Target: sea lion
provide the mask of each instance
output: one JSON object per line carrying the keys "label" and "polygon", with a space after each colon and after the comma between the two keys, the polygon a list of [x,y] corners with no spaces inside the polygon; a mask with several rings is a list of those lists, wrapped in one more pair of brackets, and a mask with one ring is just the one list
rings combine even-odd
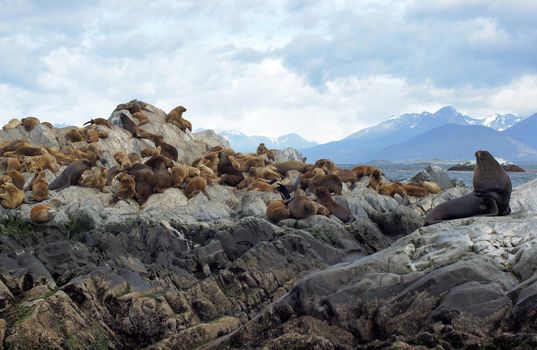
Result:
{"label": "sea lion", "polygon": [[102,191],[108,180],[108,173],[109,171],[107,167],[100,167],[96,177],[95,178],[92,186]]}
{"label": "sea lion", "polygon": [[376,169],[372,169],[370,174],[369,177],[369,186],[373,188],[374,190],[378,190],[378,189],[382,184],[382,172],[378,169],[374,168]]}
{"label": "sea lion", "polygon": [[90,127],[91,128],[87,128],[83,129],[86,142],[90,143],[97,142],[99,141],[100,135],[98,130]]}
{"label": "sea lion", "polygon": [[25,145],[25,146],[18,147],[16,150],[4,153],[4,156],[8,157],[19,156],[38,156],[43,154],[43,148],[39,147],[29,146]]}
{"label": "sea lion", "polygon": [[209,195],[206,191],[207,182],[203,177],[199,176],[196,177],[190,178],[189,177],[186,181],[187,183],[185,187],[185,195],[189,198],[191,198],[197,195],[201,192],[203,192],[206,197],[210,200],[211,199]]}
{"label": "sea lion", "polygon": [[159,147],[146,147],[148,148],[144,148],[141,152],[142,157],[149,157],[155,155],[159,155],[161,151],[161,148]]}
{"label": "sea lion", "polygon": [[304,173],[308,171],[308,167],[305,163],[295,160],[291,160],[283,162],[274,164],[276,167],[279,173],[285,176],[286,172],[292,170],[296,170],[302,173]]}
{"label": "sea lion", "polygon": [[165,156],[174,161],[178,161],[178,153],[177,149],[173,146],[165,142],[164,143],[164,139],[162,135],[160,135],[155,139],[155,144],[156,146],[161,148],[161,154]]}
{"label": "sea lion", "polygon": [[3,127],[4,130],[13,129],[21,125],[22,124],[20,120],[16,118],[12,118],[7,124],[6,123]]}
{"label": "sea lion", "polygon": [[261,168],[253,168],[255,173],[255,177],[271,181],[279,181],[283,180],[283,177],[277,172],[273,170],[269,167],[265,167]]}
{"label": "sea lion", "polygon": [[353,184],[358,181],[357,180],[356,174],[351,170],[349,169],[343,169],[337,168],[336,170],[336,174],[341,180],[341,181],[346,183],[349,182],[352,184]]}
{"label": "sea lion", "polygon": [[274,153],[270,150],[268,149],[264,143],[260,143],[256,151],[256,155],[258,156],[263,154],[266,155],[269,160],[274,161],[275,159]]}
{"label": "sea lion", "polygon": [[24,200],[24,192],[13,184],[12,182],[6,180],[0,187],[0,199],[1,199],[0,203],[4,208],[11,209],[16,208],[22,204]]}
{"label": "sea lion", "polygon": [[149,118],[144,113],[140,111],[141,112],[135,112],[132,116],[140,121],[138,125],[142,125],[146,124],[150,122]]}
{"label": "sea lion", "polygon": [[383,183],[378,186],[377,191],[380,195],[387,195],[393,197],[397,194],[404,198],[408,195],[407,194],[404,188],[399,183],[393,182],[391,183]]}
{"label": "sea lion", "polygon": [[22,166],[20,161],[18,158],[12,157],[7,157],[2,160],[2,167],[5,167],[5,170],[15,170],[20,171]]}
{"label": "sea lion", "polygon": [[158,193],[162,193],[167,189],[171,187],[172,187],[172,179],[170,174],[168,170],[166,169],[164,170],[158,170],[154,172],[153,181],[153,187],[154,191]]}
{"label": "sea lion", "polygon": [[155,155],[145,162],[144,164],[152,168],[154,170],[152,171],[162,170],[168,168],[173,167],[173,161],[167,157],[161,154],[162,155]]}
{"label": "sea lion", "polygon": [[273,223],[277,223],[282,220],[290,218],[291,214],[290,210],[285,206],[284,200],[275,200],[277,201],[272,201],[267,207],[266,214],[267,218]]}
{"label": "sea lion", "polygon": [[121,152],[116,152],[113,156],[116,161],[118,164],[119,165],[125,168],[127,168],[131,166],[132,164],[129,158],[125,152],[119,151]]}
{"label": "sea lion", "polygon": [[113,196],[111,202],[112,204],[117,202],[120,200],[125,200],[134,198],[136,193],[135,188],[136,184],[134,178],[127,174],[122,174],[119,178],[120,181],[118,190]]}
{"label": "sea lion", "polygon": [[6,172],[6,175],[10,177],[12,180],[12,182],[17,188],[21,190],[24,188],[25,180],[24,176],[18,171],[14,170],[10,170]]}
{"label": "sea lion", "polygon": [[189,172],[186,166],[184,165],[177,165],[171,168],[171,172],[172,186],[177,188],[181,187],[184,181],[188,176]]}
{"label": "sea lion", "polygon": [[166,120],[166,122],[171,123],[179,127],[182,131],[186,131],[186,129],[192,131],[192,124],[187,120],[182,117],[182,114],[188,110],[184,107],[182,106],[178,106],[168,113]]}
{"label": "sea lion", "polygon": [[309,185],[306,189],[310,192],[314,192],[315,188],[323,187],[327,188],[331,192],[337,194],[341,194],[343,185],[341,179],[337,175],[331,174],[333,175],[317,175],[311,178]]}
{"label": "sea lion", "polygon": [[133,152],[132,152],[127,155],[127,156],[131,163],[131,164],[144,161],[143,160],[139,153]]}
{"label": "sea lion", "polygon": [[200,170],[200,176],[204,177],[207,181],[209,184],[213,184],[217,181],[218,177],[211,168],[203,164],[198,164],[196,168]]}
{"label": "sea lion", "polygon": [[70,142],[80,142],[84,140],[84,138],[79,128],[73,128],[69,130],[64,136],[65,139]]}
{"label": "sea lion", "polygon": [[120,117],[121,123],[123,128],[132,134],[133,137],[137,137],[137,128],[136,123],[125,114],[121,112]]}
{"label": "sea lion", "polygon": [[155,176],[153,171],[149,168],[142,168],[135,171],[133,175],[135,182],[135,192],[136,190],[135,198],[137,202],[141,205],[145,203],[150,196],[154,193],[154,178]]}
{"label": "sea lion", "polygon": [[313,203],[315,204],[316,208],[316,215],[320,215],[329,217],[331,214],[330,210],[323,205],[319,203],[314,201]]}
{"label": "sea lion", "polygon": [[435,182],[429,181],[420,181],[419,180],[418,185],[425,188],[428,192],[432,194],[436,194],[442,192],[442,188]]}
{"label": "sea lion", "polygon": [[109,132],[102,130],[98,130],[98,134],[99,138],[104,139],[108,138],[109,136]]}
{"label": "sea lion", "polygon": [[244,179],[244,175],[241,173],[237,173],[239,174],[228,175],[230,174],[224,174],[220,176],[221,180],[222,184],[223,184],[234,187],[241,183]]}
{"label": "sea lion", "polygon": [[109,127],[107,128],[112,128],[112,124],[109,120],[102,118],[93,118],[89,121],[83,124],[84,125],[90,124],[93,125],[101,125]]}
{"label": "sea lion", "polygon": [[86,170],[92,168],[93,164],[90,160],[83,158],[84,159],[77,160],[72,163],[57,177],[49,184],[49,190],[59,190],[63,189],[72,185],[77,185],[82,174]]}
{"label": "sea lion", "polygon": [[269,192],[275,193],[277,192],[276,188],[272,185],[268,183],[261,180],[256,180],[250,184],[247,188],[248,191]]}
{"label": "sea lion", "polygon": [[59,170],[60,166],[54,157],[45,150],[43,150],[44,155],[38,156],[26,157],[24,161],[24,167],[27,172],[34,172],[40,169],[45,170],[43,169],[48,169],[55,173]]}
{"label": "sea lion", "polygon": [[113,179],[119,174],[125,171],[125,170],[123,167],[119,166],[114,166],[110,168],[108,172],[106,184],[107,186],[111,185]]}
{"label": "sea lion", "polygon": [[23,118],[21,119],[21,123],[27,132],[28,132],[34,129],[36,126],[40,124],[40,122],[38,118],[34,117],[26,117],[28,118]]}
{"label": "sea lion", "polygon": [[474,191],[466,195],[443,203],[437,206],[430,211],[425,220],[425,226],[441,222],[447,220],[476,216],[501,216],[508,215],[511,211],[509,204],[512,188],[511,180],[505,171],[492,155],[486,151],[478,151],[475,153],[476,159],[476,163],[473,180]]}
{"label": "sea lion", "polygon": [[331,160],[327,159],[320,159],[315,162],[315,163],[313,167],[316,168],[320,168],[324,170],[328,175],[336,174],[337,172],[337,168],[336,166]]}
{"label": "sea lion", "polygon": [[421,197],[425,197],[430,194],[429,193],[425,188],[413,183],[408,183],[406,184],[402,184],[402,186],[406,192],[408,196]]}
{"label": "sea lion", "polygon": [[49,196],[49,191],[48,182],[46,178],[46,173],[43,169],[35,174],[31,186],[32,190],[32,194],[33,200],[40,202],[47,199]]}
{"label": "sea lion", "polygon": [[243,173],[240,170],[240,164],[235,160],[233,156],[229,156],[224,152],[222,151],[218,153],[218,155],[219,160],[217,169],[219,175],[224,175],[222,174],[231,175],[238,175]]}
{"label": "sea lion", "polygon": [[287,204],[287,208],[288,208],[290,212],[292,217],[296,219],[303,219],[311,216],[316,214],[317,209],[313,201],[306,196],[303,190],[297,188],[294,192],[292,197]]}
{"label": "sea lion", "polygon": [[30,220],[34,223],[44,223],[49,221],[53,219],[57,212],[57,210],[61,205],[60,200],[56,199],[52,199],[51,201],[45,204],[44,203],[40,203],[33,206],[30,212]]}
{"label": "sea lion", "polygon": [[345,223],[353,219],[353,217],[349,210],[334,201],[328,189],[324,187],[315,188],[314,193],[317,198],[317,202],[321,204],[325,207],[334,215],[338,218]]}
{"label": "sea lion", "polygon": [[352,171],[356,174],[357,180],[359,180],[365,175],[370,175],[377,171],[380,175],[384,174],[376,167],[368,165],[361,165],[353,168],[352,167]]}

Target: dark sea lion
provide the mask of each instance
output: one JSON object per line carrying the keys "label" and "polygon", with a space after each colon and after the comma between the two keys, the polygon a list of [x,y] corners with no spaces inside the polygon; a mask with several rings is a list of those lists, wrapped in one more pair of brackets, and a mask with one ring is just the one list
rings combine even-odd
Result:
{"label": "dark sea lion", "polygon": [[317,202],[327,208],[331,213],[337,217],[342,221],[346,223],[350,221],[354,218],[348,209],[345,208],[333,200],[329,190],[324,187],[315,188],[314,193],[317,198]]}
{"label": "dark sea lion", "polygon": [[336,175],[319,175],[313,177],[310,181],[309,185],[307,189],[310,192],[314,192],[316,188],[323,187],[327,188],[331,192],[337,194],[341,194],[343,185],[341,179]]}
{"label": "dark sea lion", "polygon": [[466,195],[446,202],[439,205],[432,209],[425,219],[425,226],[448,220],[476,216],[499,216],[508,215],[511,211],[509,204],[512,188],[511,180],[505,171],[489,152],[485,151],[478,151],[475,153],[476,159],[476,164],[473,181],[474,191]]}
{"label": "dark sea lion", "polygon": [[164,142],[163,136],[159,135],[155,140],[155,144],[156,146],[161,148],[161,149],[160,153],[165,156],[173,160],[173,161],[177,161],[178,159],[178,152],[176,148],[174,146]]}
{"label": "dark sea lion", "polygon": [[26,131],[28,132],[32,130],[38,125],[40,124],[40,122],[38,118],[34,117],[26,117],[28,118],[23,118],[22,117],[21,122]]}
{"label": "dark sea lion", "polygon": [[137,128],[136,123],[125,114],[121,112],[120,117],[122,125],[123,128],[131,133],[133,137],[137,137]]}
{"label": "dark sea lion", "polygon": [[226,174],[221,175],[221,182],[226,185],[235,187],[236,186],[244,180],[244,175],[241,173],[237,174],[230,175]]}
{"label": "dark sea lion", "polygon": [[155,155],[145,162],[144,164],[152,168],[154,170],[152,171],[162,170],[168,168],[173,167],[173,161],[167,157],[161,154],[159,155]]}
{"label": "dark sea lion", "polygon": [[162,193],[167,189],[171,187],[172,187],[172,179],[171,175],[167,169],[165,170],[159,170],[154,172],[153,181],[153,187],[155,192]]}
{"label": "dark sea lion", "polygon": [[10,177],[12,179],[12,183],[19,189],[22,190],[24,187],[25,183],[25,179],[23,175],[18,171],[14,170],[10,170],[6,172],[6,175]]}
{"label": "dark sea lion", "polygon": [[57,177],[49,184],[49,190],[59,190],[63,189],[72,185],[77,185],[82,174],[86,170],[92,168],[93,164],[90,160],[83,158],[73,162]]}
{"label": "dark sea lion", "polygon": [[353,168],[352,170],[356,175],[358,180],[359,180],[365,175],[370,175],[377,171],[380,175],[384,174],[377,168],[373,166],[365,165],[361,165]]}
{"label": "dark sea lion", "polygon": [[137,202],[141,205],[146,202],[149,197],[153,194],[154,172],[149,168],[143,168],[136,170],[133,174],[135,182],[135,189],[136,193],[135,198]]}
{"label": "dark sea lion", "polygon": [[219,175],[242,175],[242,172],[240,170],[240,165],[232,156],[228,156],[225,152],[222,151],[217,154],[219,159],[217,169]]}

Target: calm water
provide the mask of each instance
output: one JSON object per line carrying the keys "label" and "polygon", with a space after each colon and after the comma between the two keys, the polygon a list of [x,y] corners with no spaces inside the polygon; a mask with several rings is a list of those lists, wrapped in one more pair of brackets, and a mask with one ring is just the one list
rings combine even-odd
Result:
{"label": "calm water", "polygon": [[[383,171],[388,179],[395,181],[399,181],[408,180],[421,170],[425,169],[430,163],[420,163],[418,164],[377,164],[375,165]],[[515,173],[509,172],[508,175],[510,176],[513,187],[514,187],[537,178],[537,165],[520,165],[527,172],[523,173]],[[449,171],[448,173],[450,178],[461,181],[468,187],[472,187],[473,171]],[[436,164],[446,170],[454,164]]]}

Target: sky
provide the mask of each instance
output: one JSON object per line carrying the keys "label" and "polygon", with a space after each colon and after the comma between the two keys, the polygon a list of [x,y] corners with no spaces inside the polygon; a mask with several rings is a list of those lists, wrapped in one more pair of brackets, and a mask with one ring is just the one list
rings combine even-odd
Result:
{"label": "sky", "polygon": [[317,1],[295,0],[217,0],[91,1],[0,0],[0,120],[2,124],[14,117],[38,116],[42,121],[79,125],[93,117],[109,117],[117,104],[138,98],[168,112],[179,104],[189,109],[184,115],[197,128],[232,130],[273,137],[293,132],[318,142],[338,140],[358,130],[378,123],[393,115],[436,110],[447,104],[477,119],[496,113],[511,113],[525,117],[537,112],[537,0],[434,0]]}

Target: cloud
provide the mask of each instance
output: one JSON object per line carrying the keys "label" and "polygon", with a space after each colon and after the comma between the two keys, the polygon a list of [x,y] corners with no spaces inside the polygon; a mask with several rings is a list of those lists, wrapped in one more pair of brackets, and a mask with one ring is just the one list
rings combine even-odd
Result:
{"label": "cloud", "polygon": [[15,116],[37,115],[43,120],[80,124],[94,116],[107,117],[117,104],[137,97],[167,111],[178,105],[188,106],[187,116],[196,127],[235,129],[248,133],[272,136],[295,132],[317,141],[335,140],[397,114],[435,109],[449,104],[473,116],[483,117],[488,114],[510,112],[527,116],[537,111],[537,103],[533,97],[537,91],[537,32],[531,20],[537,13],[537,8],[530,4],[508,4],[503,1],[465,1],[445,0],[433,2],[394,1],[283,1],[271,2],[242,0],[231,2],[162,0],[149,3],[140,1],[126,3],[117,1],[57,3],[51,5],[43,1],[0,1],[3,10],[0,14],[0,92],[1,122]]}

